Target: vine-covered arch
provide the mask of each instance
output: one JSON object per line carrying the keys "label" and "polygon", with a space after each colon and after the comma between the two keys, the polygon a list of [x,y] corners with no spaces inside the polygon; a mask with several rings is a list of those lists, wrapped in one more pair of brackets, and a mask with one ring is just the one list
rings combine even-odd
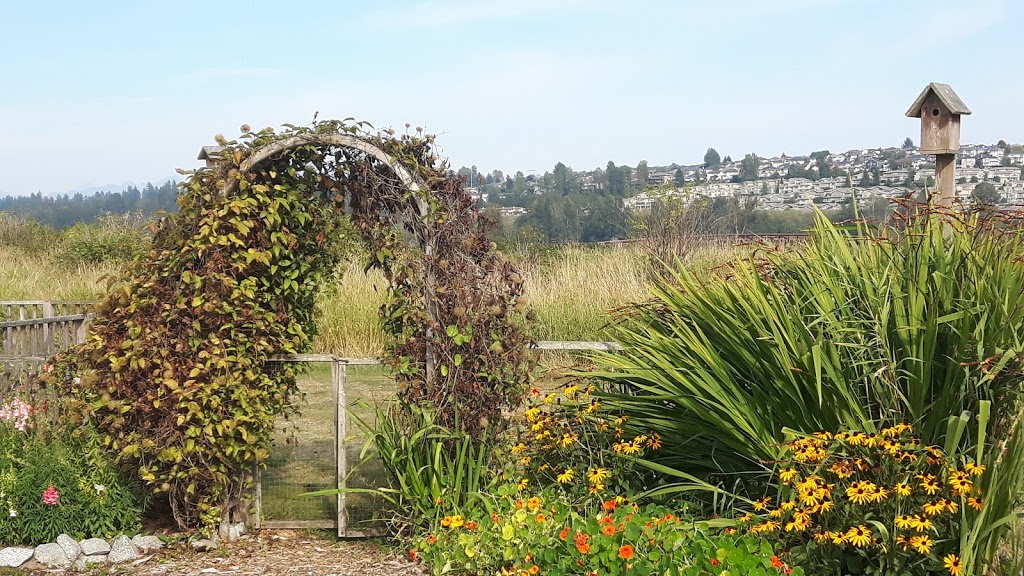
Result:
{"label": "vine-covered arch", "polygon": [[439,423],[478,434],[500,420],[501,412],[519,400],[530,373],[529,340],[521,328],[522,280],[484,235],[485,222],[460,181],[435,154],[431,136],[367,132],[362,125],[328,120],[311,126],[254,132],[243,126],[242,138],[231,143],[220,137],[210,166],[189,173],[179,195],[179,212],[155,226],[151,249],[134,260],[101,301],[87,341],[64,362],[66,382],[75,389],[83,417],[91,419],[104,432],[104,439],[154,492],[167,494],[179,526],[197,526],[244,519],[252,469],[268,457],[276,417],[290,414],[295,386],[294,369],[269,361],[274,355],[306,352],[315,336],[315,298],[338,266],[334,236],[362,237],[373,265],[383,270],[389,295],[380,313],[389,339],[385,357],[400,384],[400,400],[436,411]]}

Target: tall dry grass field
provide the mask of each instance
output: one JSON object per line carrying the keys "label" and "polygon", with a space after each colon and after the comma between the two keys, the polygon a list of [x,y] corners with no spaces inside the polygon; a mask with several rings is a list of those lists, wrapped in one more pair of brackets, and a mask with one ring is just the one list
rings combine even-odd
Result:
{"label": "tall dry grass field", "polygon": [[[538,318],[533,326],[534,336],[540,340],[606,340],[612,318],[608,310],[644,300],[648,294],[645,286],[652,268],[640,251],[630,246],[567,246],[547,248],[533,253],[516,252],[508,255],[524,276],[526,299]],[[379,356],[385,344],[378,312],[385,296],[383,276],[377,271],[363,272],[362,261],[354,260],[341,264],[336,282],[326,287],[320,301],[319,333],[314,344],[314,352],[356,356]],[[0,300],[67,300],[96,299],[105,289],[104,277],[117,273],[122,264],[115,262],[85,265],[69,264],[54,252],[30,251],[0,244]],[[710,269],[743,254],[747,248],[710,246],[692,255],[682,264],[690,268]]]}
{"label": "tall dry grass field", "polygon": [[101,280],[104,276],[115,273],[119,270],[121,263],[108,263],[84,265],[71,265],[62,263],[52,254],[48,252],[27,253],[16,248],[0,245],[0,300],[94,300],[105,290],[105,284]]}

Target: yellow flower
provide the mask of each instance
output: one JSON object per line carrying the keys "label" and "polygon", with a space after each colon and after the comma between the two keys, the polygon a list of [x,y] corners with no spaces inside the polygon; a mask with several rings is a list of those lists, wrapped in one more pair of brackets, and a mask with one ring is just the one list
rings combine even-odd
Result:
{"label": "yellow flower", "polygon": [[921,481],[920,486],[929,496],[934,495],[940,490],[940,486],[937,480],[930,478],[926,478]]}
{"label": "yellow flower", "polygon": [[870,529],[863,525],[857,525],[859,526],[849,528],[844,537],[845,541],[856,547],[863,547],[867,546],[873,542],[873,537]]}
{"label": "yellow flower", "polygon": [[558,483],[569,483],[573,480],[574,474],[573,469],[569,468],[562,473],[557,476],[556,479]]}
{"label": "yellow flower", "polygon": [[629,455],[639,453],[642,447],[633,442],[623,442],[622,452]]}
{"label": "yellow flower", "polygon": [[893,489],[899,496],[910,496],[912,492],[912,487],[905,482],[901,482],[896,485]]}
{"label": "yellow flower", "polygon": [[951,576],[961,576],[964,572],[964,568],[960,559],[954,554],[949,554],[943,558],[944,567],[948,570]]}
{"label": "yellow flower", "polygon": [[908,515],[897,515],[894,520],[894,526],[899,529],[910,529],[913,525],[913,517]]}
{"label": "yellow flower", "polygon": [[945,507],[944,503],[940,500],[937,501],[927,502],[921,506],[923,511],[926,515],[932,516],[940,514],[944,511]]}
{"label": "yellow flower", "polygon": [[628,416],[622,415],[624,416],[620,416],[614,420],[614,423],[618,426],[620,426],[626,422],[629,418]]}
{"label": "yellow flower", "polygon": [[942,501],[944,505],[946,510],[951,513],[955,513],[959,510],[959,505],[956,501],[950,500],[944,498]]}
{"label": "yellow flower", "polygon": [[787,500],[780,503],[780,509],[784,511],[788,511],[794,509],[797,503],[793,500]]}
{"label": "yellow flower", "polygon": [[535,421],[540,411],[538,407],[531,407],[524,412],[524,416],[529,423]]}
{"label": "yellow flower", "polygon": [[846,489],[847,498],[855,504],[864,504],[872,502],[875,497],[875,491],[876,487],[872,482],[866,481],[858,481]]}
{"label": "yellow flower", "polygon": [[547,395],[544,400],[544,403],[549,404],[551,404],[555,402],[557,398],[557,394],[553,392]]}
{"label": "yellow flower", "polygon": [[526,488],[529,482],[529,480],[525,478],[523,478],[517,483],[517,487],[520,491]]}
{"label": "yellow flower", "polygon": [[592,495],[599,494],[605,487],[603,483],[597,482],[599,483],[591,484],[588,489],[588,493]]}
{"label": "yellow flower", "polygon": [[738,518],[738,521],[742,523],[746,523],[750,522],[753,518],[753,515],[750,513],[746,513],[742,515],[742,516]]}
{"label": "yellow flower", "polygon": [[912,521],[912,525],[915,530],[919,532],[923,532],[927,531],[932,530],[934,526],[930,519],[921,517],[915,514]]}
{"label": "yellow flower", "polygon": [[524,443],[519,443],[510,449],[513,454],[517,454],[526,450],[526,447]]}
{"label": "yellow flower", "polygon": [[779,472],[779,476],[780,480],[784,483],[789,483],[795,478],[796,478],[798,473],[796,469],[789,467],[790,468],[785,468]]}
{"label": "yellow flower", "polygon": [[755,511],[759,512],[763,510],[770,502],[770,497],[765,497],[761,499],[753,502],[753,506]]}
{"label": "yellow flower", "polygon": [[867,435],[862,432],[857,432],[850,434],[847,438],[847,442],[852,445],[856,446],[861,445],[866,443],[867,439]]}
{"label": "yellow flower", "polygon": [[564,447],[568,447],[577,441],[578,437],[575,433],[565,433],[559,443]]}
{"label": "yellow flower", "polygon": [[967,504],[976,510],[981,511],[983,506],[981,498],[972,497],[968,497],[967,500]]}
{"label": "yellow flower", "polygon": [[751,528],[751,532],[757,533],[762,532],[773,532],[779,529],[781,525],[778,521],[771,520],[755,525]]}
{"label": "yellow flower", "polygon": [[980,465],[973,463],[968,463],[965,465],[965,469],[971,476],[979,476],[984,473],[985,469],[985,465]]}
{"label": "yellow flower", "polygon": [[602,482],[609,477],[609,473],[607,469],[598,467],[600,468],[590,469],[588,472],[588,478],[589,482],[596,484]]}
{"label": "yellow flower", "polygon": [[568,387],[564,390],[564,394],[566,398],[574,398],[577,393],[578,393],[580,389],[578,385],[573,385]]}
{"label": "yellow flower", "polygon": [[648,440],[648,446],[653,450],[657,450],[662,446],[661,437],[657,432],[653,432]]}
{"label": "yellow flower", "polygon": [[930,553],[933,543],[929,536],[925,535],[918,535],[910,538],[909,542],[910,546],[916,550],[921,554],[925,555]]}
{"label": "yellow flower", "polygon": [[853,472],[849,465],[845,462],[837,462],[830,467],[830,471],[837,476],[842,479],[852,476]]}
{"label": "yellow flower", "polygon": [[464,525],[464,518],[460,515],[453,515],[450,522],[451,528],[458,528]]}

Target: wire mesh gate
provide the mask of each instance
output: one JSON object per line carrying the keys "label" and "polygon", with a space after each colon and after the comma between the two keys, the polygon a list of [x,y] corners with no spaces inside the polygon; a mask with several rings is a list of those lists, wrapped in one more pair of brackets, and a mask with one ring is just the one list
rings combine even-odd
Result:
{"label": "wire mesh gate", "polygon": [[[359,436],[349,428],[348,398],[368,399],[374,392],[389,396],[395,392],[394,381],[384,373],[379,358],[302,354],[278,356],[271,359],[280,362],[301,362],[313,364],[313,377],[305,377],[300,383],[300,392],[307,395],[301,409],[306,411],[294,424],[298,433],[293,436],[282,430],[274,445],[266,470],[258,470],[255,491],[257,528],[306,529],[335,529],[339,537],[362,537],[378,533],[383,526],[370,522],[383,503],[363,494],[348,495],[340,493],[333,497],[304,498],[302,493],[335,488],[378,488],[386,479],[381,465],[354,476],[349,468],[349,450],[360,448]],[[621,349],[617,343],[542,341],[535,346],[538,351],[611,351]],[[317,369],[315,365],[330,366],[329,374]],[[329,444],[324,437],[328,429],[332,438]]]}

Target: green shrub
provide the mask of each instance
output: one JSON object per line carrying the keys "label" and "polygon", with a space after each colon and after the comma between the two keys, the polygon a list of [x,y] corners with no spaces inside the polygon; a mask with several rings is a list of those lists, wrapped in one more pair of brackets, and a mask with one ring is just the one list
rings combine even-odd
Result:
{"label": "green shrub", "polygon": [[27,253],[35,253],[46,252],[52,248],[57,237],[57,233],[50,227],[30,219],[13,215],[8,213],[0,212],[0,246],[7,246],[16,248]]}
{"label": "green shrub", "polygon": [[110,261],[129,260],[146,249],[151,241],[144,228],[142,214],[128,214],[120,215],[106,214],[94,223],[78,223],[61,233],[57,251],[57,259],[65,264],[74,265],[92,264]]}
{"label": "green shrub", "polygon": [[499,487],[500,509],[490,514],[469,513],[444,516],[435,523],[431,531],[414,540],[411,556],[422,560],[433,574],[565,575],[674,574],[695,576],[740,574],[754,576],[781,574],[803,575],[802,568],[792,568],[775,554],[766,540],[679,517],[667,508],[651,505],[641,507],[622,501],[610,500],[598,508],[581,508],[566,501],[563,494],[548,490],[529,498],[520,495],[514,483]]}
{"label": "green shrub", "polygon": [[17,426],[8,418],[0,422],[0,541],[0,545],[35,544],[54,541],[59,534],[66,533],[78,539],[89,537],[109,538],[122,533],[134,533],[140,529],[141,504],[134,492],[122,479],[109,456],[102,451],[95,431],[87,426],[71,431],[53,431],[37,428],[34,424],[27,427]]}

